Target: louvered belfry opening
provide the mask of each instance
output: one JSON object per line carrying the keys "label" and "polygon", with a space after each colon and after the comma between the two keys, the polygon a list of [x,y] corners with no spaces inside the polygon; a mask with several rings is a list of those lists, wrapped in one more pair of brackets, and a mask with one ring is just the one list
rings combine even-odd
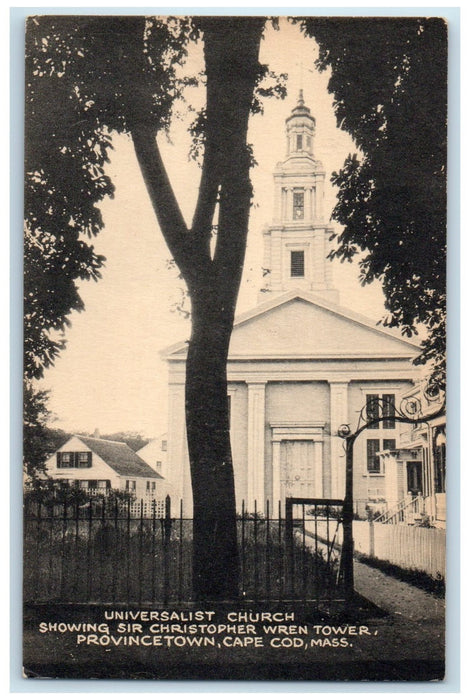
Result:
{"label": "louvered belfry opening", "polygon": [[304,250],[300,251],[291,251],[291,277],[305,277],[305,269]]}

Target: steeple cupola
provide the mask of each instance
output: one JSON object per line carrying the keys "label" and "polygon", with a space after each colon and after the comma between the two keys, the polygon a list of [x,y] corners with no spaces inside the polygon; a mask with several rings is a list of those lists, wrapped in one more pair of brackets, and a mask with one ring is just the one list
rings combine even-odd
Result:
{"label": "steeple cupola", "polygon": [[316,122],[305,103],[301,89],[297,103],[286,120],[287,153],[285,159],[277,164],[274,173],[274,208],[272,224],[264,231],[264,251],[265,285],[261,298],[265,297],[265,292],[282,292],[295,288],[309,290],[334,302],[338,302],[338,292],[332,287],[331,264],[327,259],[329,248],[329,237],[334,231],[326,225],[323,210],[325,171],[321,162],[314,158],[313,145]]}
{"label": "steeple cupola", "polygon": [[313,139],[315,131],[315,119],[311,116],[309,108],[305,106],[303,95],[303,90],[300,90],[297,104],[293,109],[290,116],[286,120],[287,150],[287,155],[304,154],[313,155]]}

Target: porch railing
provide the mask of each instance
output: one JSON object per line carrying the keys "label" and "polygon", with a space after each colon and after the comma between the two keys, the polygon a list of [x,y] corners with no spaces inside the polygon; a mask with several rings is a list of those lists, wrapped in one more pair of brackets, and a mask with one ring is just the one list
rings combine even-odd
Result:
{"label": "porch railing", "polygon": [[424,500],[421,494],[415,496],[409,495],[395,506],[382,513],[374,518],[374,522],[394,524],[413,524],[420,521],[424,512]]}

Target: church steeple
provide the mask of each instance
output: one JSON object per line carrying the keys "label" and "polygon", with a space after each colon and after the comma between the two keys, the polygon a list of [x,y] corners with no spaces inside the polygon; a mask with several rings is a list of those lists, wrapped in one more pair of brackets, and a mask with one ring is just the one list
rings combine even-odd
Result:
{"label": "church steeple", "polygon": [[273,220],[271,225],[264,232],[264,267],[266,271],[263,298],[266,292],[282,292],[295,288],[305,289],[334,302],[338,302],[338,292],[332,288],[331,264],[327,259],[329,237],[333,231],[325,224],[323,207],[325,172],[321,162],[314,158],[313,144],[316,122],[304,100],[303,91],[300,90],[297,103],[286,120],[287,151],[285,160],[277,164],[274,173],[275,190]]}
{"label": "church steeple", "polygon": [[315,131],[315,119],[311,116],[309,108],[305,106],[303,95],[303,90],[300,89],[297,104],[293,109],[290,116],[286,120],[287,150],[287,156],[295,154],[304,154],[313,155],[313,139]]}

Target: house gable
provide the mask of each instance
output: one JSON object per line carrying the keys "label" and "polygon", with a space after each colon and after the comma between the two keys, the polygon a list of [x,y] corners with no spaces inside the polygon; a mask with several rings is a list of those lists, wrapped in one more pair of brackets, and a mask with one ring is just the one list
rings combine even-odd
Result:
{"label": "house gable", "polygon": [[[124,443],[81,436],[74,436],[69,440],[46,461],[47,474],[52,477],[87,479],[108,479],[112,482],[113,486],[117,486],[119,477],[158,479],[164,479]],[[91,452],[92,454],[91,467],[78,468],[74,467],[66,468],[57,466],[57,453],[72,452]]]}

